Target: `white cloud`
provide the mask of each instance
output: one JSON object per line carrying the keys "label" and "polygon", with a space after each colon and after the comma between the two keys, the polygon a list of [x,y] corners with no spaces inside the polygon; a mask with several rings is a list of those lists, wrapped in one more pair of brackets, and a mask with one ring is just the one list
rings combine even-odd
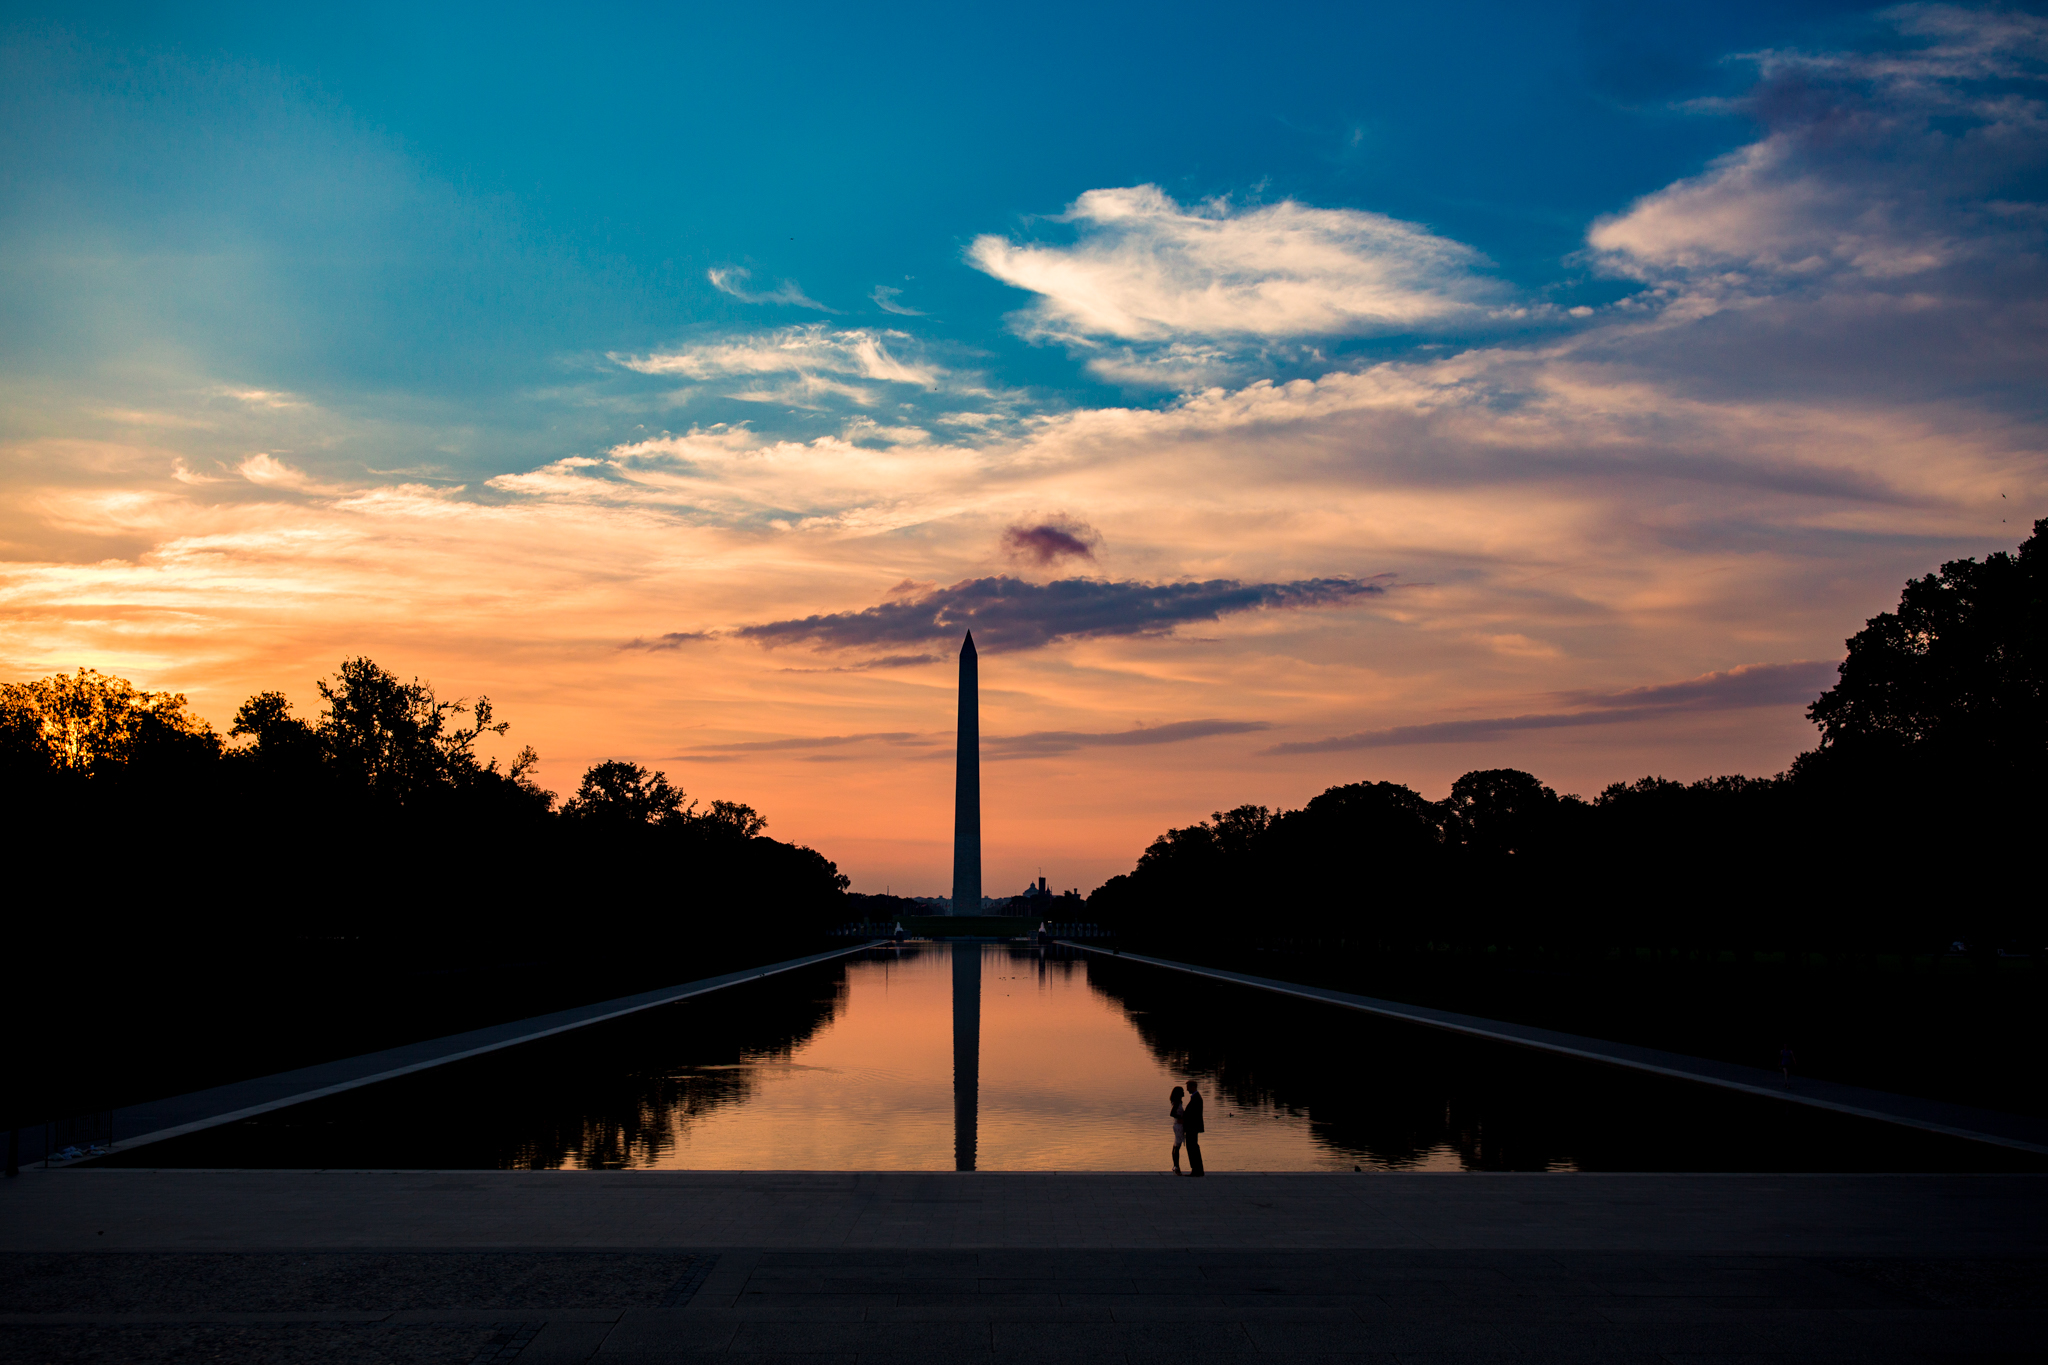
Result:
{"label": "white cloud", "polygon": [[1935,225],[1911,222],[1909,208],[1895,198],[1871,195],[1869,186],[1810,165],[1792,137],[1777,136],[1741,149],[1718,161],[1705,175],[1675,184],[1639,200],[1625,214],[1596,223],[1587,240],[1614,271],[1651,280],[1713,272],[1729,284],[1728,272],[1738,272],[1745,283],[1755,275],[1815,277],[1845,271],[1881,280],[1923,273],[1946,264],[1959,248],[1958,240]]}
{"label": "white cloud", "polygon": [[176,459],[174,463],[171,477],[179,482],[190,485],[215,484],[229,481],[224,477],[205,475],[190,469],[185,459]]}
{"label": "white cloud", "polygon": [[986,273],[1041,297],[1023,321],[1032,334],[1063,338],[1104,338],[1149,343],[1202,338],[1265,339],[1403,333],[1472,319],[1503,292],[1497,283],[1477,273],[1486,264],[1479,252],[1413,224],[1366,211],[1312,208],[1290,200],[1261,207],[1235,207],[1221,200],[1184,208],[1153,185],[1088,191],[1077,199],[1063,219],[1079,225],[1080,240],[1071,246],[1021,245],[990,234],[975,239],[968,258]]}
{"label": "white cloud", "polygon": [[[261,487],[308,493],[330,493],[338,491],[335,487],[317,481],[303,471],[287,464],[264,452],[259,452],[246,458],[236,466],[236,470],[244,479]],[[173,475],[183,482],[196,482],[194,478],[184,477],[181,465],[179,473]]]}
{"label": "white cloud", "polygon": [[715,288],[744,302],[762,304],[776,304],[806,308],[829,313],[838,311],[808,297],[794,281],[784,280],[775,290],[763,292],[748,291],[744,286],[752,274],[748,269],[740,267],[707,269],[707,278]]}
{"label": "white cloud", "polygon": [[846,440],[854,442],[868,441],[896,445],[917,445],[931,440],[931,433],[922,428],[909,425],[884,425],[865,417],[856,417],[846,424],[843,435]]}
{"label": "white cloud", "polygon": [[213,391],[219,396],[229,398],[253,408],[280,410],[300,408],[310,406],[302,399],[289,393],[247,387],[221,386]]}

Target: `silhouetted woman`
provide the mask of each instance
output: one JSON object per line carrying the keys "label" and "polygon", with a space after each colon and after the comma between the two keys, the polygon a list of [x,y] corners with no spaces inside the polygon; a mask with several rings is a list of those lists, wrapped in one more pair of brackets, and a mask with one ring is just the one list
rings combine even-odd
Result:
{"label": "silhouetted woman", "polygon": [[1174,1086],[1170,1095],[1170,1111],[1173,1133],[1172,1162],[1175,1173],[1181,1174],[1180,1155],[1185,1137],[1182,1119],[1184,1090],[1179,1086]]}

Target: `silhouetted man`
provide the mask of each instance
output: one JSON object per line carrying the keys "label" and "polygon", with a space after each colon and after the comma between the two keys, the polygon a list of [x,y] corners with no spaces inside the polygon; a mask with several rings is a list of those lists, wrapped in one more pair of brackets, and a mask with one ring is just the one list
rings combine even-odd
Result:
{"label": "silhouetted man", "polygon": [[1200,1094],[1197,1081],[1190,1080],[1187,1087],[1188,1095],[1183,1109],[1182,1122],[1186,1136],[1185,1149],[1190,1168],[1189,1174],[1196,1177],[1203,1176],[1205,1172],[1200,1144],[1200,1136],[1205,1129],[1203,1118],[1203,1098]]}

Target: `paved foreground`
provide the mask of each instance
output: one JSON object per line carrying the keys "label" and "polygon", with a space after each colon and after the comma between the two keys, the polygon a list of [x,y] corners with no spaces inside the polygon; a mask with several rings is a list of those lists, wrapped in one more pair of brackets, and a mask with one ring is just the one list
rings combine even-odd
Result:
{"label": "paved foreground", "polygon": [[73,1169],[30,1173],[0,1189],[0,1362],[181,1361],[694,1361],[720,1355],[832,1365],[878,1362],[1144,1362],[1225,1357],[1264,1361],[1984,1361],[2038,1357],[2048,1316],[2048,1178],[2031,1176],[1213,1175],[1205,1181],[1109,1174],[456,1173],[224,1172]]}

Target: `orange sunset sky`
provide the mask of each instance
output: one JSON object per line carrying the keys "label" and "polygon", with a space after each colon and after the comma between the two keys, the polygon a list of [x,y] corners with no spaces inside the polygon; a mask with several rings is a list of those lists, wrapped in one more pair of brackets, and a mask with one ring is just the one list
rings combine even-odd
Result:
{"label": "orange sunset sky", "polygon": [[[696,797],[754,804],[775,836],[816,846],[866,891],[949,892],[954,660],[964,628],[980,640],[986,889],[1004,895],[1038,874],[1085,892],[1129,865],[1158,831],[1242,802],[1296,806],[1332,783],[1387,778],[1437,798],[1466,769],[1513,766],[1585,796],[1618,779],[1778,772],[1814,738],[1802,707],[1831,681],[1845,638],[1941,560],[2014,546],[2048,503],[2043,371],[2044,25],[1999,9],[1921,8],[1695,35],[1694,85],[1534,108],[1532,132],[1484,90],[1521,58],[1475,47],[1457,149],[1425,91],[1396,102],[1362,77],[1258,75],[1245,100],[1330,99],[1328,114],[1209,142],[1107,89],[1103,142],[989,120],[981,152],[957,144],[938,91],[902,166],[841,162],[830,109],[775,142],[729,113],[659,127],[600,102],[640,97],[566,86],[550,116],[590,137],[539,137],[481,65],[453,70],[440,100],[341,42],[332,56],[283,28],[127,35],[15,26],[7,36],[6,294],[0,300],[0,664],[11,679],[88,666],[182,693],[223,732],[246,695],[276,687],[313,713],[316,680],[356,653],[453,696],[487,694],[558,793],[602,758],[659,767]],[[1526,60],[1605,90],[1570,35],[1531,40]]]}

